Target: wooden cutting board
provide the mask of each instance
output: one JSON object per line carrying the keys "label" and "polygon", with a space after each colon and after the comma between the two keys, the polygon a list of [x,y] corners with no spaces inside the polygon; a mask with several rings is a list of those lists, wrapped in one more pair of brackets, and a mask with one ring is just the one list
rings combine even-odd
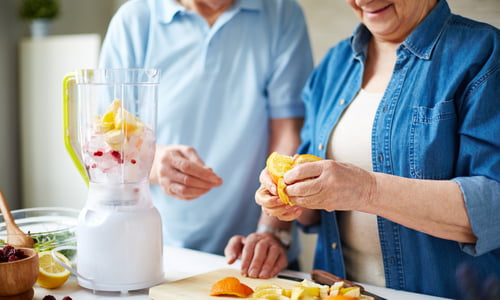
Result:
{"label": "wooden cutting board", "polygon": [[289,280],[277,278],[265,279],[257,279],[245,277],[240,274],[240,270],[234,269],[220,269],[218,270],[179,280],[158,285],[149,289],[149,297],[154,300],[168,300],[191,299],[195,300],[216,299],[240,299],[242,298],[232,297],[208,296],[212,285],[216,282],[228,276],[233,276],[237,278],[243,283],[254,289],[259,285],[268,284],[277,284],[284,288],[292,288],[298,282]]}

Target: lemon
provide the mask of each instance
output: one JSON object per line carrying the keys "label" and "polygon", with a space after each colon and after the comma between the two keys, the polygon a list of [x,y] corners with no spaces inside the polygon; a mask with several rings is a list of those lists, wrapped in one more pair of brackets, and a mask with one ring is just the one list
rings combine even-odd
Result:
{"label": "lemon", "polygon": [[[70,276],[71,273],[53,259],[51,251],[45,251],[39,253],[39,272],[37,282],[41,287],[51,289],[56,288],[64,284]],[[69,266],[71,266],[70,260],[62,254],[56,251],[56,256],[63,262]]]}

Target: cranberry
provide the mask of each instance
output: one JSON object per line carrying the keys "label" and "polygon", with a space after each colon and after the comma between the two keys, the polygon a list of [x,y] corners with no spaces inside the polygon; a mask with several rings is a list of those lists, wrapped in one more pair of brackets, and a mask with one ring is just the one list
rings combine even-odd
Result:
{"label": "cranberry", "polygon": [[95,153],[94,151],[94,156],[103,156],[103,152],[101,151],[96,151]]}
{"label": "cranberry", "polygon": [[72,298],[68,296],[66,296],[61,300],[72,300]]}
{"label": "cranberry", "polygon": [[10,262],[15,261],[29,257],[20,249],[15,249],[14,247],[7,245],[9,246],[6,246],[2,249],[0,249],[0,263],[3,262]]}
{"label": "cranberry", "polygon": [[44,296],[42,300],[55,300],[57,299],[53,296],[51,295],[47,295],[45,296]]}
{"label": "cranberry", "polygon": [[19,259],[18,257],[14,255],[10,255],[8,258],[8,262],[11,262],[19,260]]}
{"label": "cranberry", "polygon": [[121,156],[120,152],[115,150],[113,150],[112,152],[111,150],[111,155],[116,159],[118,163],[122,164],[123,162],[123,158]]}
{"label": "cranberry", "polygon": [[8,245],[3,248],[4,254],[7,257],[14,253],[15,253],[15,251],[14,247],[13,247],[9,245]]}
{"label": "cranberry", "polygon": [[132,164],[136,164],[136,160],[135,159],[131,159],[131,162]]}

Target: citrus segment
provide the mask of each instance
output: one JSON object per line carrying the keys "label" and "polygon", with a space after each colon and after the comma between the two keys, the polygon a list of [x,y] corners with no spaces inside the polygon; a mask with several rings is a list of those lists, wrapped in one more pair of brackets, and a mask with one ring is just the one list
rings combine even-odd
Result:
{"label": "citrus segment", "polygon": [[[42,287],[51,289],[56,288],[64,284],[70,276],[70,272],[67,270],[54,260],[51,251],[45,251],[39,253],[39,274],[37,279],[37,283]],[[69,266],[71,266],[70,260],[62,254],[56,251],[56,256],[63,262]]]}
{"label": "citrus segment", "polygon": [[252,294],[253,292],[252,288],[240,282],[238,278],[234,277],[227,277],[212,285],[210,292],[210,296],[222,296],[227,295],[240,297],[245,298]]}
{"label": "citrus segment", "polygon": [[268,170],[272,178],[274,183],[277,184],[279,178],[283,176],[286,172],[292,168],[293,160],[292,156],[282,155],[276,152],[272,152],[268,158],[266,164]]}
{"label": "citrus segment", "polygon": [[293,203],[289,201],[289,198],[285,191],[286,185],[282,176],[278,180],[277,185],[277,189],[278,195],[281,200],[284,204],[288,204],[292,206],[294,205]]}
{"label": "citrus segment", "polygon": [[302,164],[302,163],[311,162],[322,160],[321,158],[314,155],[308,154],[303,154],[295,157],[295,158],[293,161],[293,165]]}
{"label": "citrus segment", "polygon": [[273,181],[277,186],[278,195],[282,202],[289,205],[293,206],[295,204],[290,201],[288,196],[285,191],[286,185],[283,178],[284,174],[295,166],[295,165],[322,160],[321,158],[313,155],[307,154],[298,155],[294,157],[289,156],[280,154],[276,152],[272,152],[269,156],[266,162],[266,166],[271,177]]}

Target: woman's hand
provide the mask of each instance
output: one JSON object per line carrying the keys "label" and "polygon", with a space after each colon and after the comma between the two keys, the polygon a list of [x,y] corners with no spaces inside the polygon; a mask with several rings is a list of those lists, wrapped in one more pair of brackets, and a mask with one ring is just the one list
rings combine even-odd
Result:
{"label": "woman's hand", "polygon": [[311,224],[313,220],[305,221],[299,219],[304,209],[333,211],[334,210],[356,210],[363,206],[366,201],[370,201],[375,185],[375,180],[371,173],[350,164],[341,163],[329,159],[296,165],[283,176],[286,186],[285,190],[290,200],[296,206],[290,206],[283,203],[277,195],[276,187],[266,169],[262,171],[260,176],[261,186],[256,193],[256,202],[262,206],[263,212],[268,215],[277,217],[281,220],[286,221],[297,219],[304,224]]}
{"label": "woman's hand", "polygon": [[261,184],[260,188],[256,191],[255,198],[256,202],[262,207],[262,211],[267,215],[276,217],[282,221],[291,221],[295,219],[299,218],[302,212],[302,208],[297,206],[291,206],[283,203],[277,194],[276,186],[272,180],[270,175],[266,168],[260,173],[260,180]]}
{"label": "woman's hand", "polygon": [[212,169],[206,166],[196,152],[194,148],[182,145],[171,145],[167,146],[157,146],[154,160],[150,176],[150,180],[151,184],[159,184],[166,195],[184,200],[191,200],[199,197],[213,188],[222,185],[222,179],[214,173]]}
{"label": "woman's hand", "polygon": [[287,186],[285,190],[291,202],[298,206],[311,209],[321,209],[329,211],[340,210],[357,210],[370,200],[373,190],[376,184],[375,179],[370,172],[366,171],[351,164],[341,163],[331,160],[323,160],[321,161],[313,162],[297,165],[285,174],[283,178]]}
{"label": "woman's hand", "polygon": [[241,271],[244,276],[255,278],[270,278],[275,276],[287,266],[288,262],[286,254],[286,250],[282,244],[270,233],[266,232],[260,233],[252,233],[246,237],[238,235],[232,237],[229,241],[224,251],[228,264],[233,264],[239,257],[241,260]]}

